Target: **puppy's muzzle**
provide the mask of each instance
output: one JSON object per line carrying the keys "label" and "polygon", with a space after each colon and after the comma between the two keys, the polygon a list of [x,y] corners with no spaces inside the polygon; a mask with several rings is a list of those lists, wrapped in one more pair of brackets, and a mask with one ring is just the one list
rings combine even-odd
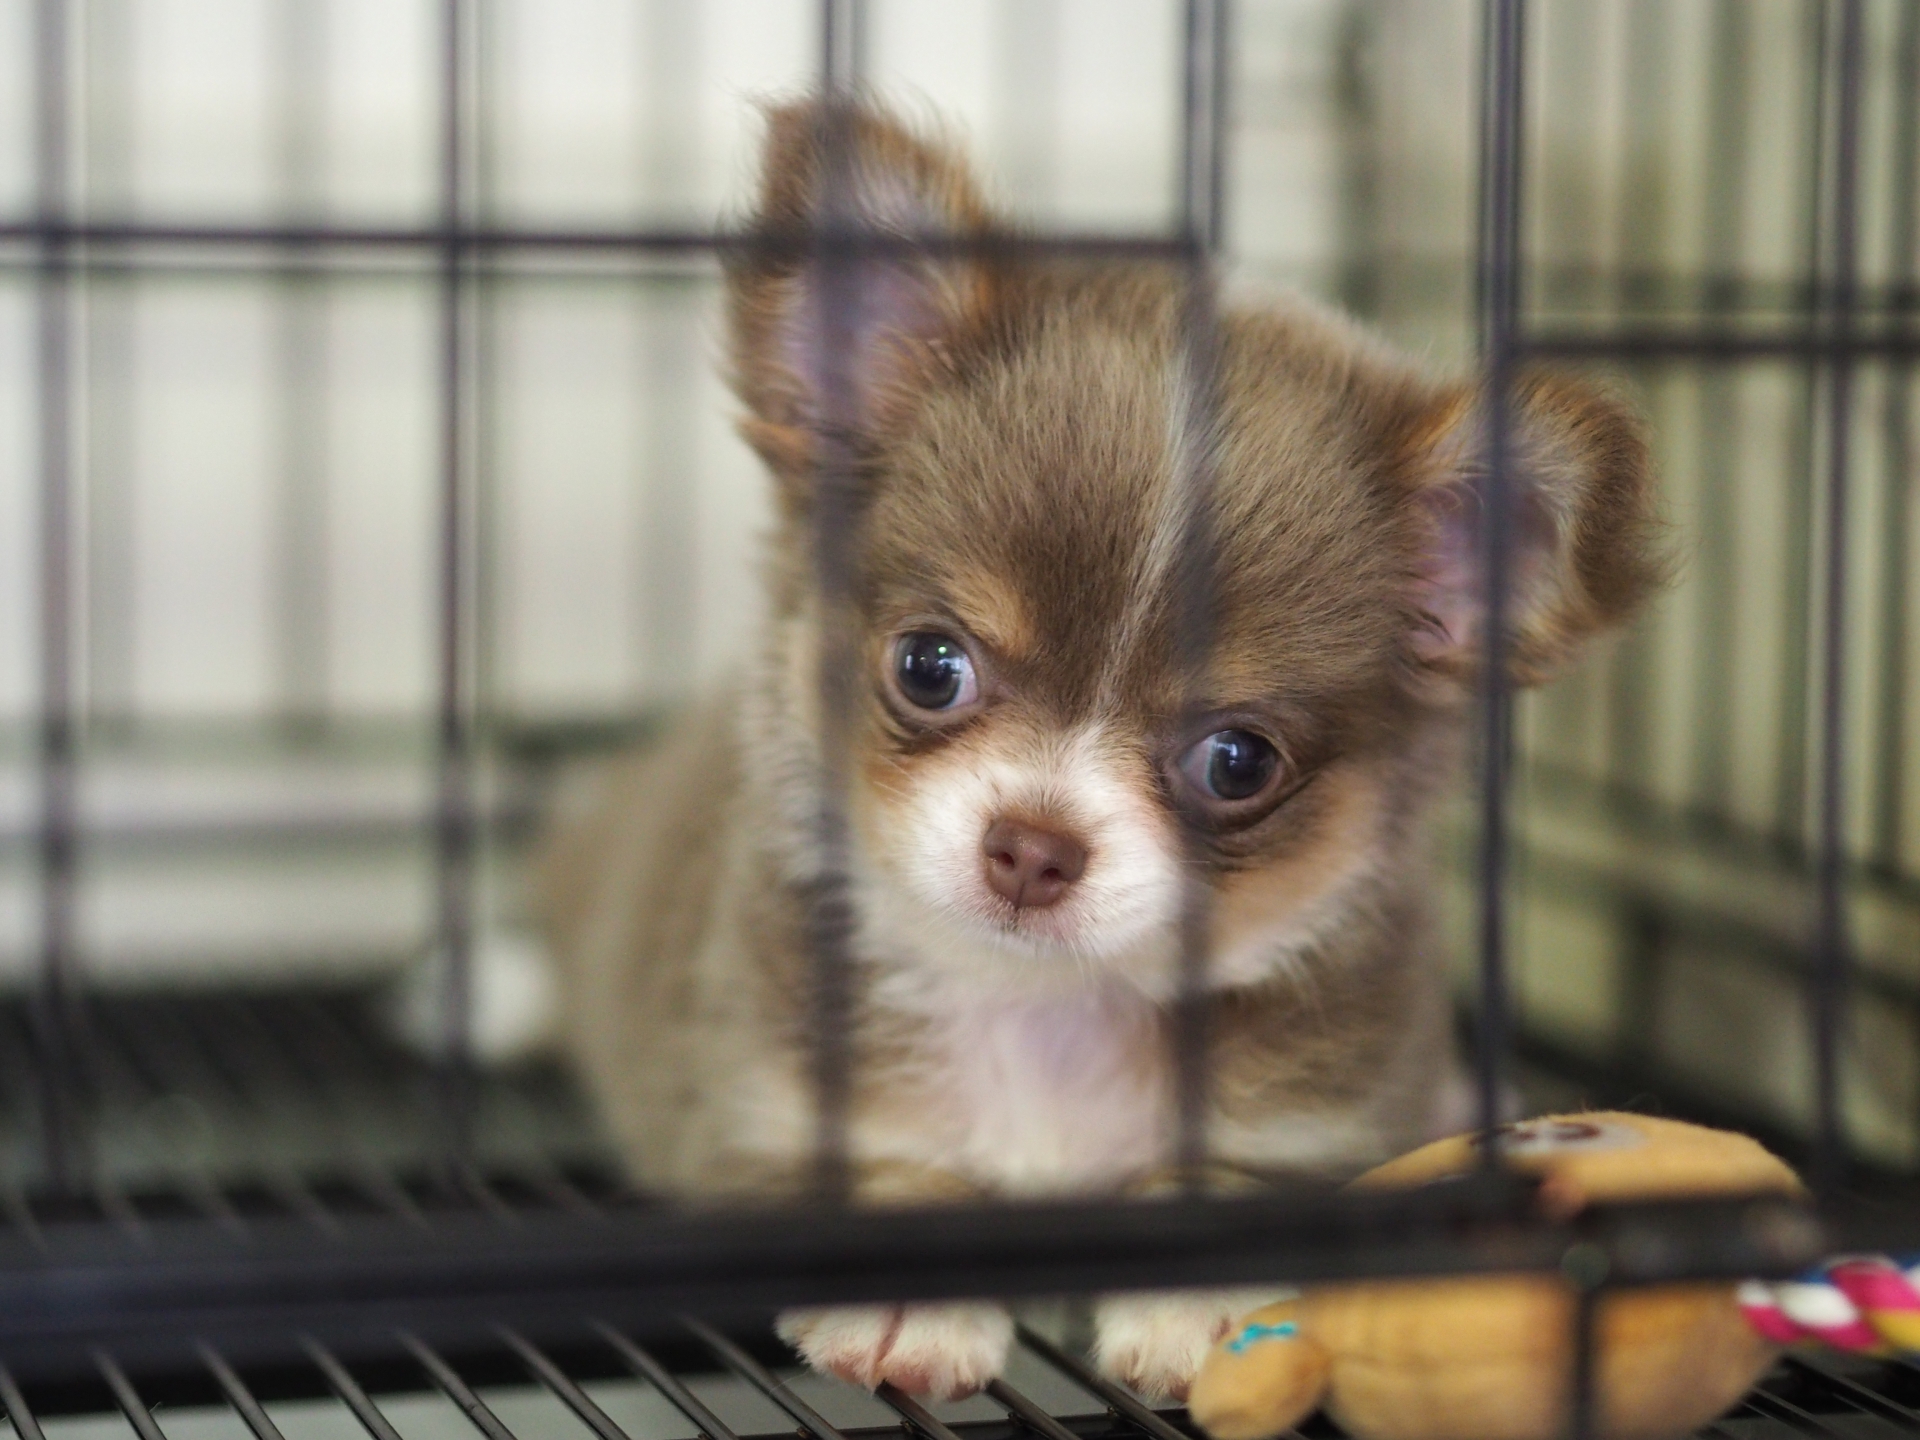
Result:
{"label": "puppy's muzzle", "polygon": [[982,842],[988,886],[1017,909],[1046,908],[1058,902],[1085,871],[1088,856],[1085,847],[1071,836],[1028,822],[1001,817],[988,828]]}

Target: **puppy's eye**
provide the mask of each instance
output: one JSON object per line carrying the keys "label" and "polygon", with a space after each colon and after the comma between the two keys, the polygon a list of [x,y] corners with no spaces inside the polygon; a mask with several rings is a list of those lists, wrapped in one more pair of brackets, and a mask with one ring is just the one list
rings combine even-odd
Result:
{"label": "puppy's eye", "polygon": [[913,706],[927,711],[946,711],[968,705],[978,697],[979,689],[974,664],[963,647],[951,637],[935,632],[916,632],[902,637],[896,644],[894,659],[895,680],[903,697]]}
{"label": "puppy's eye", "polygon": [[1279,768],[1279,754],[1272,743],[1254,731],[1229,729],[1209,735],[1188,749],[1178,765],[1184,778],[1203,794],[1217,801],[1236,802],[1254,798],[1268,787]]}

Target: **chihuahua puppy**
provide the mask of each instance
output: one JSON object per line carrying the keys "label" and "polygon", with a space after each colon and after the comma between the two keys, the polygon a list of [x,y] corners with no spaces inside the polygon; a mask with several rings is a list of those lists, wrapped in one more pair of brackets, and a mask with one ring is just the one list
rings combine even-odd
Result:
{"label": "chihuahua puppy", "polygon": [[[667,1191],[736,1197],[788,1194],[806,1177],[815,1137],[806,898],[824,870],[816,819],[829,770],[844,777],[853,926],[850,1141],[855,1199],[881,1204],[1091,1192],[1150,1195],[1169,1173],[1176,1103],[1170,1029],[1185,886],[1210,890],[1208,1134],[1213,1158],[1241,1173],[1345,1177],[1467,1117],[1436,1114],[1450,1072],[1448,995],[1431,907],[1430,816],[1458,775],[1481,631],[1475,497],[1484,408],[1472,385],[1429,378],[1355,325],[1300,300],[1223,312],[1215,329],[1217,405],[1192,404],[1183,274],[1174,264],[1052,259],[963,242],[1011,235],[955,152],[872,108],[808,102],[770,111],[754,226],[791,237],[834,218],[902,242],[867,255],[839,292],[804,252],[743,252],[728,268],[731,361],[746,436],[768,466],[777,496],[759,647],[733,685],[630,767],[545,859],[545,915],[564,970],[568,1040],[640,1181]],[[1630,410],[1597,389],[1534,374],[1512,400],[1512,675],[1523,685],[1552,675],[1589,636],[1626,618],[1660,579],[1647,447]],[[916,1304],[795,1312],[781,1329],[813,1365],[858,1382],[950,1397],[979,1388],[1004,1364],[1011,1320],[996,1304]],[[1180,1394],[1244,1296],[1110,1297],[1096,1311],[1098,1362],[1146,1394]],[[857,483],[843,597],[823,596],[812,551],[819,468],[826,446],[851,451]],[[1205,456],[1209,643],[1197,668],[1180,639],[1189,465]],[[855,695],[837,766],[823,753],[819,672],[829,605],[857,634]],[[828,171],[826,135],[837,126],[851,159]]]}

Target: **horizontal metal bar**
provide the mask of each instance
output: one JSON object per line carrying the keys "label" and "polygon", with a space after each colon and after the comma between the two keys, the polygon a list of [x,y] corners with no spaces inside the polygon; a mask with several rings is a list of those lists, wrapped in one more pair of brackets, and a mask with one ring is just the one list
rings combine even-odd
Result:
{"label": "horizontal metal bar", "polygon": [[[304,291],[317,297],[361,287],[429,284],[437,279],[442,259],[438,249],[335,248],[320,252],[257,247],[96,247],[65,257],[63,266],[94,281],[236,281],[278,286],[282,297]],[[623,252],[607,249],[577,251],[532,249],[486,254],[473,268],[492,283],[619,285],[646,296],[713,286],[723,277],[718,253],[703,250]],[[0,242],[0,279],[29,281],[44,272],[45,264],[32,245]]]}
{"label": "horizontal metal bar", "polygon": [[[1678,803],[1648,787],[1544,758],[1529,761],[1529,783],[1536,792],[1545,792],[1557,803],[1587,805],[1592,813],[1604,813],[1606,825],[1630,827],[1630,833],[1663,843],[1700,851],[1724,863],[1754,869],[1758,884],[1804,884],[1811,870],[1813,854],[1800,837],[1789,832],[1760,827],[1705,806]],[[1850,866],[1850,882],[1892,903],[1920,906],[1920,875],[1902,874],[1868,862]]]}
{"label": "horizontal metal bar", "polygon": [[[175,821],[130,821],[111,819],[89,824],[83,818],[77,828],[78,839],[91,850],[105,845],[128,851],[160,851],[171,854],[184,849],[207,850],[230,846],[250,849],[287,846],[350,847],[418,842],[432,837],[432,814],[387,814],[270,817],[198,818]],[[531,835],[537,828],[537,817],[530,807],[516,803],[478,807],[477,813],[492,826],[513,835]],[[0,855],[26,849],[33,841],[33,833],[23,827],[0,826]]]}
{"label": "horizontal metal bar", "polygon": [[800,1208],[691,1213],[666,1209],[624,1210],[593,1226],[543,1210],[512,1227],[471,1211],[437,1216],[428,1230],[383,1217],[343,1218],[344,1239],[324,1240],[296,1216],[256,1222],[245,1243],[206,1222],[152,1219],[139,1245],[98,1224],[45,1224],[43,1250],[22,1237],[0,1235],[0,1352],[18,1372],[84,1355],[91,1344],[155,1345],[182,1334],[203,1336],[240,1365],[279,1334],[366,1335],[371,1327],[404,1327],[459,1343],[491,1343],[490,1325],[508,1318],[529,1334],[598,1314],[616,1322],[657,1325],[687,1313],[755,1319],[791,1305],[1051,1294],[1369,1276],[1552,1271],[1575,1241],[1596,1246],[1609,1258],[1611,1283],[1789,1273],[1831,1250],[1916,1249],[1920,1219],[1909,1210],[1832,1209],[1818,1216],[1778,1197],[1597,1208],[1571,1226],[1534,1219],[1530,1190],[1494,1175],[1413,1192],[1253,1196],[1140,1203],[1061,1202],[857,1212]]}
{"label": "horizontal metal bar", "polygon": [[1007,232],[903,234],[863,230],[827,230],[740,232],[644,227],[604,230],[561,230],[471,225],[435,226],[273,225],[28,220],[0,221],[0,242],[54,248],[61,267],[84,266],[86,257],[72,253],[78,247],[246,247],[282,250],[452,250],[468,254],[508,251],[670,253],[710,252],[799,257],[835,252],[877,256],[926,253],[995,257],[1035,254],[1192,261],[1199,251],[1190,237],[1085,232],[1037,234]]}
{"label": "horizontal metal bar", "polygon": [[1581,359],[1632,361],[1727,361],[1784,360],[1829,361],[1841,358],[1910,358],[1920,356],[1920,331],[1906,328],[1857,331],[1837,336],[1809,330],[1746,332],[1684,327],[1642,328],[1606,331],[1542,330],[1517,335],[1512,342],[1513,353],[1522,358]]}

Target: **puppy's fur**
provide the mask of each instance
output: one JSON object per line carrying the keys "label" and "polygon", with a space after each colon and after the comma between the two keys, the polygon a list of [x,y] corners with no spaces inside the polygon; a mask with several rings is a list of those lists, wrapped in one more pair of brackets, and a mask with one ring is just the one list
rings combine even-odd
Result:
{"label": "puppy's fur", "polygon": [[[1429,901],[1428,816],[1458,772],[1480,621],[1473,500],[1482,408],[1471,386],[1432,381],[1351,324],[1300,301],[1225,313],[1218,329],[1219,408],[1211,420],[1189,407],[1181,272],[1163,264],[1067,263],[944,246],[865,260],[852,307],[831,312],[822,271],[800,254],[760,250],[730,267],[731,354],[745,429],[778,489],[760,646],[737,682],[626,773],[595,816],[558,840],[546,863],[549,930],[566,963],[570,1041],[640,1179],[668,1190],[768,1196],[804,1177],[814,1142],[804,895],[819,873],[821,595],[810,547],[822,446],[850,445],[859,477],[846,612],[860,641],[846,761],[857,962],[851,1138],[857,1196],[872,1203],[1074,1191],[1151,1191],[1169,1160],[1174,1099],[1168,1028],[1184,880],[1212,890],[1209,1137],[1217,1158],[1244,1171],[1345,1175],[1405,1149],[1430,1129],[1449,1063],[1447,1004]],[[1515,399],[1513,675],[1523,684],[1549,676],[1595,631],[1622,620],[1658,580],[1646,445],[1626,408],[1581,384],[1532,375]],[[756,224],[789,235],[836,215],[899,237],[1003,234],[958,156],[873,110],[799,105],[770,112]],[[960,1394],[995,1374],[1010,1338],[1005,1312],[983,1305],[846,1308],[788,1316],[785,1329],[814,1363],[863,1383]],[[1099,1316],[1101,1362],[1144,1390],[1178,1393],[1240,1299],[1207,1295],[1108,1301]],[[990,883],[986,833],[1000,820],[1074,841],[1085,862],[1052,904],[1016,906]],[[1214,556],[1206,664],[1193,675],[1178,641],[1186,463],[1199,454],[1213,474],[1204,522]],[[900,691],[901,637],[933,632],[966,652],[977,693],[950,712],[917,710]],[[1278,757],[1270,784],[1237,807],[1208,798],[1193,761],[1219,732],[1257,735]],[[831,184],[821,159],[827,126],[845,125],[855,158]]]}

